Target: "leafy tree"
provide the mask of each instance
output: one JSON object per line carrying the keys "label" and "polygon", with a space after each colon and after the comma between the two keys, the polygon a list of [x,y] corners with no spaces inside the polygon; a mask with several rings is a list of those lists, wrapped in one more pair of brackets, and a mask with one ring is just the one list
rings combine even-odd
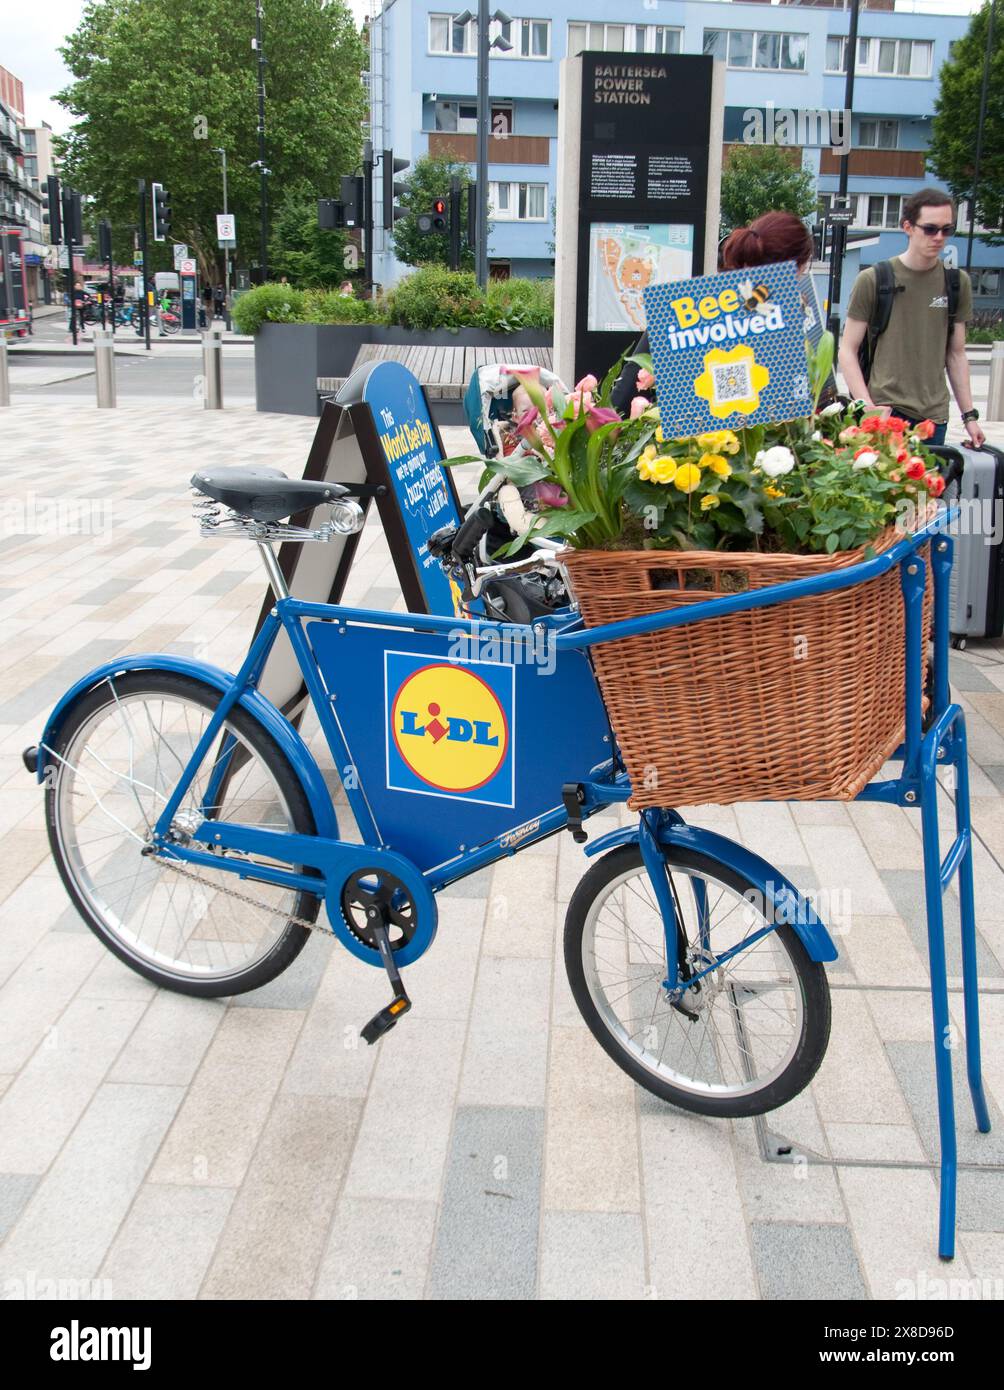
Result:
{"label": "leafy tree", "polygon": [[468,270],[474,267],[474,255],[466,236],[466,187],[471,181],[467,165],[448,158],[425,156],[417,160],[409,173],[404,178],[407,187],[398,204],[409,213],[397,222],[394,231],[394,249],[398,260],[413,266],[435,263],[449,265],[449,236],[441,233],[422,234],[418,231],[416,218],[419,213],[429,213],[436,198],[449,199],[451,177],[459,177],[462,191],[460,269]]}
{"label": "leafy tree", "polygon": [[767,211],[787,211],[801,218],[809,217],[817,208],[817,197],[812,173],[793,161],[791,151],[782,146],[761,144],[738,144],[731,147],[722,171],[721,182],[721,205],[722,233],[747,224]]}
{"label": "leafy tree", "polygon": [[317,195],[305,181],[289,187],[275,211],[269,248],[269,274],[275,280],[286,274],[290,283],[300,287],[330,287],[340,285],[347,276],[345,234],[340,231],[323,230],[318,226],[317,209]]}
{"label": "leafy tree", "polygon": [[[926,162],[933,172],[948,185],[957,201],[970,198],[972,191],[982,77],[987,44],[990,6],[986,4],[972,18],[967,33],[952,45],[950,55],[939,71],[939,90]],[[982,139],[980,181],[977,196],[976,223],[1001,229],[1004,212],[1004,14],[998,6],[989,78],[987,107]],[[1004,230],[985,235],[986,241],[994,245],[1004,244]]]}
{"label": "leafy tree", "polygon": [[[112,219],[118,259],[131,259],[132,225],[138,218],[137,179],[162,182],[171,192],[173,238],[189,243],[207,279],[221,279],[222,255],[217,249],[215,215],[222,210],[221,159],[214,146],[227,150],[229,209],[237,215],[238,258],[257,260],[259,241],[259,188],[257,121],[257,59],[250,42],[254,34],[254,5],[248,0],[89,0],[79,25],[60,51],[74,79],[56,98],[76,119],[69,134],[56,142],[66,180],[92,198],[94,214]],[[357,167],[365,99],[360,77],[366,55],[345,0],[269,0],[264,21],[268,201],[281,203],[286,189],[306,183],[324,197],[337,190],[339,175]],[[153,268],[172,264],[170,246],[150,242]]]}

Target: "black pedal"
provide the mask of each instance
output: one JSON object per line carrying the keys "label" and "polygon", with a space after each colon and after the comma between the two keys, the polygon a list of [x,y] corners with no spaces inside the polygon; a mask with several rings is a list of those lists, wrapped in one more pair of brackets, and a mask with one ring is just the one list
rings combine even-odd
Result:
{"label": "black pedal", "polygon": [[568,819],[567,829],[571,832],[573,839],[576,843],[585,843],[589,837],[582,827],[581,807],[585,799],[585,795],[582,785],[577,783],[569,783],[562,786],[562,800]]}
{"label": "black pedal", "polygon": [[361,1036],[367,1044],[372,1045],[393,1028],[400,1017],[411,1008],[411,1001],[404,995],[397,997],[387,1006],[378,1012],[361,1030]]}

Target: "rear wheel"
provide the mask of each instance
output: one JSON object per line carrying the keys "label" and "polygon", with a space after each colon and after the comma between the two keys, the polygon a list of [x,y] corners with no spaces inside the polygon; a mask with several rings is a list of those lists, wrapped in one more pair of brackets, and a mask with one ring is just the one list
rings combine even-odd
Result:
{"label": "rear wheel", "polygon": [[[666,989],[667,961],[663,923],[638,845],[624,845],[601,858],[581,880],[568,906],[564,942],[566,967],[573,995],[587,1025],[613,1060],[637,1082],[658,1097],[687,1110],[721,1117],[745,1117],[764,1113],[791,1100],[809,1083],[823,1059],[830,1031],[830,995],[823,965],[811,960],[793,928],[782,924],[747,946],[741,946],[767,925],[759,888],[728,867],[701,854],[671,846],[665,850],[666,867],[681,923],[681,977],[701,977],[672,997]],[[715,962],[735,947],[742,948],[719,965]]]}
{"label": "rear wheel", "polygon": [[[143,671],[109,677],[72,707],[59,730],[54,750],[42,752],[48,763],[46,810],[48,832],[57,867],[77,910],[104,944],[137,972],[165,987],[199,996],[225,996],[257,988],[284,970],[304,946],[310,931],[289,918],[316,919],[318,897],[202,866],[172,866],[149,849],[152,829],[221,698],[220,691],[195,679],[167,672]],[[184,844],[205,819],[225,819],[256,827],[315,834],[313,815],[299,779],[276,741],[240,707],[233,710],[173,819],[172,837]],[[276,863],[258,856],[240,856],[252,863]]]}

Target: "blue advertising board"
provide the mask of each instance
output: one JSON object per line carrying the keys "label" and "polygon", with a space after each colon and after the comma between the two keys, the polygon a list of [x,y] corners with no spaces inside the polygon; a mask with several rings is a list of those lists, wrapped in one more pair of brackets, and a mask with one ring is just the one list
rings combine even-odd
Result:
{"label": "blue advertising board", "polygon": [[430,614],[450,616],[457,611],[457,597],[437,560],[428,552],[428,537],[446,525],[460,525],[461,516],[442,464],[442,454],[425,397],[417,378],[400,363],[389,361],[377,364],[367,375],[361,400],[368,404],[388,475]]}
{"label": "blue advertising board", "polygon": [[703,432],[790,420],[808,415],[811,408],[805,341],[805,318],[794,262],[789,261],[653,286],[644,291],[648,331],[663,432],[669,438],[680,438]]}

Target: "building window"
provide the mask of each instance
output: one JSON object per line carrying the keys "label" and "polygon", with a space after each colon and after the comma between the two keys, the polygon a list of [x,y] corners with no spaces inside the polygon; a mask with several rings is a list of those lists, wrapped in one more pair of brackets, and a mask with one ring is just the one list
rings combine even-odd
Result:
{"label": "building window", "polygon": [[754,69],[765,71],[805,71],[807,56],[808,34],[788,34],[769,31],[713,30],[705,29],[703,47],[704,53],[727,63],[729,68]]}
{"label": "building window", "polygon": [[654,25],[633,25],[575,22],[568,22],[567,56],[574,56],[586,50],[612,52],[658,53],[662,54],[679,53],[681,49],[682,30]]}
{"label": "building window", "polygon": [[490,216],[495,220],[542,221],[546,218],[546,184],[497,182],[489,183]]}
{"label": "building window", "polygon": [[902,195],[866,195],[866,215],[865,226],[874,228],[899,229],[901,220]]}
{"label": "building window", "polygon": [[[931,41],[900,39],[859,38],[856,72],[863,75],[927,78],[931,76],[933,45]],[[846,73],[847,37],[832,36],[827,39],[825,70],[829,73]]]}
{"label": "building window", "polygon": [[33,154],[37,153],[36,134],[33,130],[22,130],[21,134],[24,152]]}
{"label": "building window", "polygon": [[1001,272],[1000,268],[973,268],[970,272],[974,296],[989,298],[998,298],[1000,294]]}
{"label": "building window", "polygon": [[[434,105],[434,128],[436,132],[468,134],[477,134],[477,107],[475,102],[459,100],[437,100]],[[492,102],[491,107],[491,132],[495,135],[510,135],[513,128],[513,109],[510,102]]]}
{"label": "building window", "polygon": [[462,55],[472,55],[476,53],[476,24],[472,22],[462,26],[455,23],[452,15],[442,14],[430,14],[429,19],[429,52],[437,54]]}
{"label": "building window", "polygon": [[859,123],[858,144],[861,148],[884,149],[898,149],[899,120],[862,119]]}

